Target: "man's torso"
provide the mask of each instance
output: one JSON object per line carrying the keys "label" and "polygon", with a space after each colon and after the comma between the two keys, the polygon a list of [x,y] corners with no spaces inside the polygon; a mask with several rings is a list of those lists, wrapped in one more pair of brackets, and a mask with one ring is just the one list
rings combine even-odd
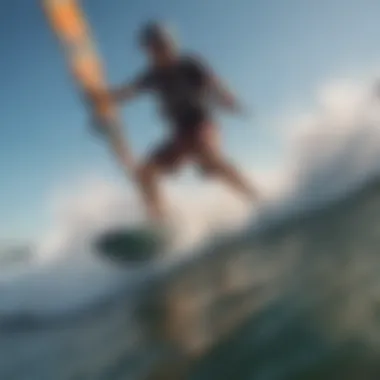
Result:
{"label": "man's torso", "polygon": [[206,121],[211,117],[209,108],[208,91],[208,84],[209,74],[207,69],[199,60],[187,56],[183,56],[170,66],[161,68],[152,68],[140,78],[138,84],[141,88],[153,91],[158,96],[163,114],[172,124],[176,128],[186,128],[195,126]]}

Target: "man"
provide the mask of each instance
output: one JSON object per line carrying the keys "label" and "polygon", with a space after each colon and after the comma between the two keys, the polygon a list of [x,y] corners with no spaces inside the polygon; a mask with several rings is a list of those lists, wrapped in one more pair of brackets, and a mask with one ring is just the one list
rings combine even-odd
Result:
{"label": "man", "polygon": [[224,181],[250,200],[256,199],[256,191],[243,178],[230,162],[224,158],[220,145],[219,131],[213,120],[211,109],[215,100],[227,109],[234,111],[239,111],[238,105],[232,94],[226,89],[208,67],[197,58],[180,54],[172,36],[165,26],[154,22],[148,24],[142,28],[139,38],[140,45],[146,53],[150,64],[148,70],[133,81],[111,92],[113,97],[116,101],[126,101],[141,93],[150,92],[158,96],[163,113],[168,122],[170,129],[170,138],[152,152],[142,165],[136,168],[136,176],[150,216],[153,220],[161,221],[164,216],[164,207],[159,188],[160,177],[177,169],[185,162],[195,162],[205,175],[212,175]]}

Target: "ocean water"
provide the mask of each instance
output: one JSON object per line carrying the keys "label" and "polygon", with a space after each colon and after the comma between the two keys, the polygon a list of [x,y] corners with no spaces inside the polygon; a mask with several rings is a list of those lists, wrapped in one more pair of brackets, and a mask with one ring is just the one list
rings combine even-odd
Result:
{"label": "ocean water", "polygon": [[[275,192],[258,214],[251,214],[222,254],[232,258],[243,249],[251,263],[249,276],[256,282],[250,297],[256,307],[239,326],[211,349],[192,361],[190,367],[177,378],[206,379],[278,380],[293,379],[339,379],[368,380],[380,378],[380,261],[379,257],[380,237],[380,130],[380,107],[360,88],[354,87],[351,92],[344,86],[344,94],[334,86],[329,88],[327,105],[310,120],[301,123],[309,132],[299,134],[291,149],[293,155],[284,180],[277,182],[275,188],[281,183],[282,192]],[[47,257],[39,248],[34,257],[2,265],[0,276],[0,380],[100,380],[143,379],[151,374],[165,347],[152,337],[147,328],[147,320],[142,318],[139,309],[169,275],[193,261],[201,263],[203,255],[199,249],[185,246],[163,263],[133,267],[107,262],[95,255],[91,246],[91,237],[105,226],[101,223],[89,229],[80,217],[80,228],[73,227],[68,239],[58,239],[60,248]],[[224,305],[219,312],[225,314],[230,306]],[[70,227],[76,222],[70,217]]]}
{"label": "ocean water", "polygon": [[[306,214],[299,214],[286,221],[282,220],[252,233],[247,246],[261,268],[257,268],[258,273],[272,271],[269,276],[262,276],[261,291],[280,286],[274,281],[281,278],[281,289],[276,289],[275,295],[265,301],[235,333],[194,363],[188,375],[192,379],[376,379],[380,375],[379,354],[380,345],[379,320],[380,280],[379,276],[380,260],[378,255],[380,243],[380,184],[376,182],[367,185],[349,198]],[[147,337],[133,309],[139,298],[135,299],[122,287],[122,291],[113,297],[106,296],[84,309],[52,315],[36,315],[20,311],[2,318],[0,348],[0,379],[102,379],[107,380],[145,378],[158,350]]]}

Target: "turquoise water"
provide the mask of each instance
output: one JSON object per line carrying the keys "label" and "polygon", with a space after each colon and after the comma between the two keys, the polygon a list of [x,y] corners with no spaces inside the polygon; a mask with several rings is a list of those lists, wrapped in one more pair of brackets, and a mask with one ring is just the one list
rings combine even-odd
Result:
{"label": "turquoise water", "polygon": [[[372,183],[350,198],[320,209],[288,218],[255,232],[245,244],[257,266],[252,276],[263,279],[251,297],[257,297],[258,304],[248,321],[206,355],[192,363],[187,375],[191,379],[256,379],[260,380],[311,379],[380,379],[380,331],[379,327],[380,297],[379,255],[380,239],[380,185]],[[149,372],[160,349],[149,337],[135,311],[136,299],[121,294],[110,299],[106,297],[96,305],[76,313],[42,317],[20,312],[16,315],[2,316],[0,335],[0,378],[10,380],[73,380],[96,379],[101,380],[142,379]],[[269,290],[271,297],[260,297]],[[149,287],[149,283],[145,283],[145,294]]]}

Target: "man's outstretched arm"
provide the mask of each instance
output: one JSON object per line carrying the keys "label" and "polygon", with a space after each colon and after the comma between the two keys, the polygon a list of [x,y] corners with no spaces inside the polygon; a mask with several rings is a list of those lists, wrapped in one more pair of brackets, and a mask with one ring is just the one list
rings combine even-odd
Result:
{"label": "man's outstretched arm", "polygon": [[150,72],[145,72],[137,77],[132,81],[122,85],[110,91],[111,96],[114,101],[119,102],[123,102],[131,100],[141,93],[145,92],[145,91],[150,89],[152,85],[152,76]]}
{"label": "man's outstretched arm", "polygon": [[[104,104],[125,102],[131,100],[145,90],[149,88],[150,84],[150,76],[147,74],[143,74],[138,77],[133,81],[127,83],[113,89],[104,90],[99,92],[95,94],[91,94],[91,98],[95,104]],[[104,133],[108,126],[107,126],[109,119],[102,117],[99,113],[95,112],[93,115],[92,125],[94,126],[96,130]]]}

